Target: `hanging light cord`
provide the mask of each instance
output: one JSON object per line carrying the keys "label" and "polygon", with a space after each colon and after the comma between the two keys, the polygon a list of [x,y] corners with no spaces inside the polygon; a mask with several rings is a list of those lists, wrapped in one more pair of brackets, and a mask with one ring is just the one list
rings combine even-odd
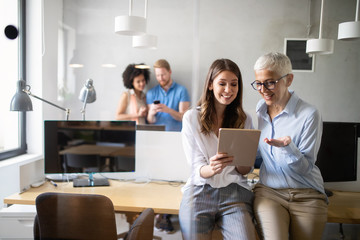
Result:
{"label": "hanging light cord", "polygon": [[45,41],[44,26],[44,0],[42,0],[41,5],[41,17],[42,31],[41,29],[42,35],[42,56],[46,55],[45,54]]}
{"label": "hanging light cord", "polygon": [[[147,17],[148,0],[145,0],[144,18],[146,19]],[[133,3],[132,5],[132,0],[129,0],[129,16],[132,16],[132,7]]]}
{"label": "hanging light cord", "polygon": [[322,30],[323,16],[323,10],[324,0],[322,0],[321,3],[321,9],[320,18],[319,33],[319,39],[322,39]]}
{"label": "hanging light cord", "polygon": [[145,7],[144,11],[145,9],[144,18],[147,19],[147,14],[148,2],[149,1],[145,0]]}
{"label": "hanging light cord", "polygon": [[311,32],[312,25],[311,24],[311,0],[308,0],[308,23],[306,28],[307,30],[307,37],[309,37]]}
{"label": "hanging light cord", "polygon": [[132,0],[129,0],[129,16],[132,16]]}

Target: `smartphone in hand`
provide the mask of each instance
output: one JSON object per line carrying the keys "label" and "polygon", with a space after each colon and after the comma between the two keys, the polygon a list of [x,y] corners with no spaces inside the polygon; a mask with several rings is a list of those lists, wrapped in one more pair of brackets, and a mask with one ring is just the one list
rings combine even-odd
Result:
{"label": "smartphone in hand", "polygon": [[160,100],[156,100],[152,103],[157,104],[161,103],[160,102]]}

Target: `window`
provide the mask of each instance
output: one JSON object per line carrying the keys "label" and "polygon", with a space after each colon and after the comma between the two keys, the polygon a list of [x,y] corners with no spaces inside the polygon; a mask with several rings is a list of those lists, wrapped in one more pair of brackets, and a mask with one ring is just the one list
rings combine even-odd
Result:
{"label": "window", "polygon": [[301,39],[285,38],[284,51],[286,55],[290,58],[294,72],[313,72],[314,70],[314,66],[315,56],[310,56],[310,55],[306,53],[306,45],[307,39]]}
{"label": "window", "polygon": [[20,41],[21,37],[16,37],[12,39],[13,34],[5,34],[7,26],[13,26],[18,30],[20,25],[19,23],[22,19],[23,13],[24,0],[15,1],[13,0],[0,0],[0,26],[1,30],[0,41],[0,77],[1,81],[0,94],[1,98],[0,105],[0,160],[2,160],[22,154],[26,152],[25,131],[25,113],[19,112],[12,112],[9,110],[12,97],[15,94],[17,81],[24,73],[22,66],[24,64],[21,46]]}

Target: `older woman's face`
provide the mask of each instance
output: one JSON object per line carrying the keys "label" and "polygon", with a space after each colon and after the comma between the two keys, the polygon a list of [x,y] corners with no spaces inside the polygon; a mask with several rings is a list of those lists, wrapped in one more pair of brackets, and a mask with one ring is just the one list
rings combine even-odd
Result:
{"label": "older woman's face", "polygon": [[288,76],[283,76],[285,77],[281,78],[282,76],[272,71],[266,70],[257,70],[259,71],[255,71],[255,80],[260,83],[264,83],[268,81],[274,81],[278,80],[275,84],[275,88],[271,90],[267,89],[263,84],[260,90],[258,90],[258,91],[265,101],[268,106],[279,105],[284,106],[284,104],[286,105],[288,98],[289,93],[288,92],[288,88],[292,82],[288,82],[287,79]]}

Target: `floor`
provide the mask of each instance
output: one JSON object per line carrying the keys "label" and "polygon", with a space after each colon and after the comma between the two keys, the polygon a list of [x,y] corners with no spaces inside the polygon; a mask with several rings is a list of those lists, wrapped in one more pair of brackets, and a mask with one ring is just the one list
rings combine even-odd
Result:
{"label": "floor", "polygon": [[[175,231],[174,233],[169,234],[164,231],[160,231],[155,228],[154,229],[154,236],[160,237],[161,239],[162,240],[182,240],[182,238],[179,224],[178,217],[179,216],[173,215],[172,214],[171,220],[173,224]],[[118,233],[121,233],[129,230],[129,224],[127,223],[125,215],[117,213],[116,216],[116,218]]]}
{"label": "floor", "polygon": [[339,229],[340,225],[336,223],[327,223],[324,231],[322,240],[342,240],[340,239],[347,240],[359,240],[360,238],[360,224],[343,224],[343,232],[344,236],[342,237],[339,231]]}

